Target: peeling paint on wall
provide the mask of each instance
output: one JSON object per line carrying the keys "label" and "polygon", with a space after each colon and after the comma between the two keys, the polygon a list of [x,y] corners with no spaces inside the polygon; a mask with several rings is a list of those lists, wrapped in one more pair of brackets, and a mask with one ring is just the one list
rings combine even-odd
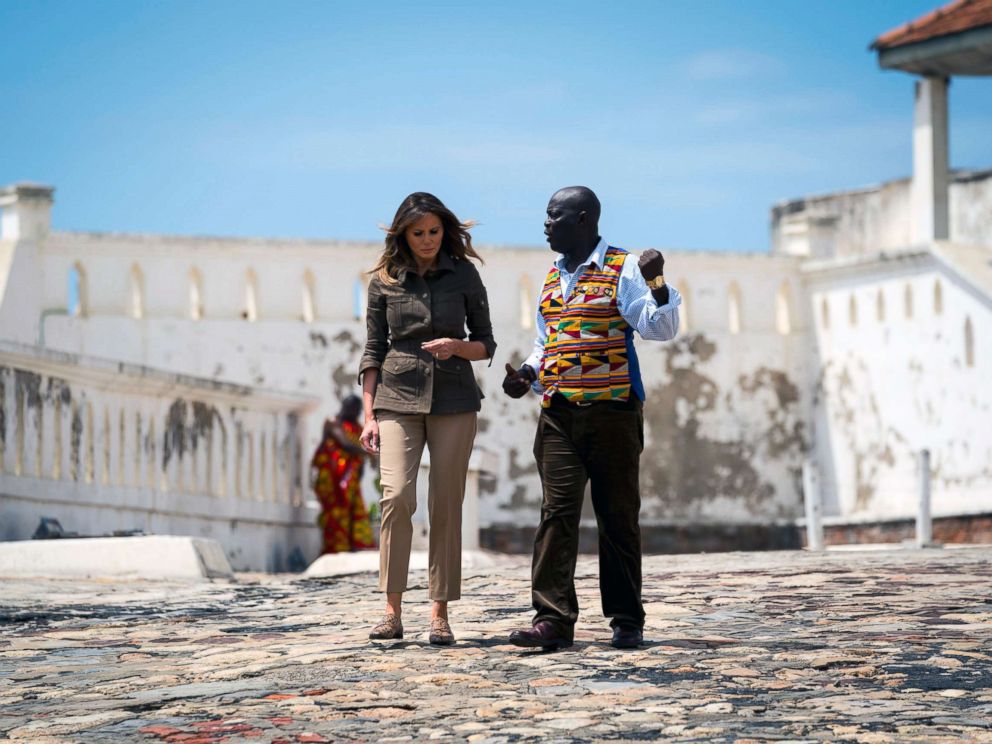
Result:
{"label": "peeling paint on wall", "polygon": [[525,462],[522,466],[518,461],[519,453],[517,449],[512,447],[508,450],[509,458],[509,466],[508,475],[511,480],[515,480],[525,475],[534,474],[538,472],[537,464],[532,455],[528,452]]}
{"label": "peeling paint on wall", "polygon": [[542,504],[543,496],[540,489],[528,489],[524,484],[516,484],[513,489],[509,503],[510,508],[529,508],[538,507]]}
{"label": "peeling paint on wall", "polygon": [[763,367],[749,376],[743,375],[739,377],[738,385],[743,392],[753,395],[759,395],[764,391],[772,391],[775,397],[775,404],[765,409],[769,415],[769,424],[765,438],[769,456],[775,459],[788,456],[794,452],[803,453],[807,449],[804,436],[805,424],[798,416],[795,407],[799,400],[799,391],[796,385],[792,383],[784,372]]}
{"label": "peeling paint on wall", "polygon": [[844,360],[828,361],[823,367],[816,385],[817,390],[816,401],[827,404],[827,414],[833,422],[832,429],[837,443],[851,453],[853,462],[852,483],[855,511],[863,512],[870,509],[878,489],[878,484],[884,468],[891,468],[896,460],[896,448],[907,449],[905,439],[898,431],[883,421],[875,392],[872,387],[869,372],[864,360],[849,356]]}
{"label": "peeling paint on wall", "polygon": [[72,404],[72,414],[70,430],[70,473],[72,480],[77,481],[81,480],[82,470],[81,466],[83,425],[82,412],[82,401]]}
{"label": "peeling paint on wall", "polygon": [[[0,458],[5,456],[7,444],[6,436],[7,426],[6,391],[7,379],[11,372],[10,368],[4,367],[0,367]],[[0,467],[2,467],[2,461],[0,461]]]}
{"label": "peeling paint on wall", "polygon": [[[807,448],[799,404],[799,390],[784,371],[761,367],[752,373],[739,375],[736,387],[723,391],[716,380],[702,371],[705,364],[717,354],[717,344],[699,333],[680,338],[664,347],[666,379],[648,389],[645,417],[647,439],[642,461],[642,496],[645,515],[655,519],[689,518],[698,511],[699,504],[723,498],[743,503],[751,513],[767,512],[766,504],[776,496],[776,488],[766,475],[770,463],[776,461],[798,474],[803,453]],[[743,404],[762,406],[764,416],[758,417],[740,415],[737,410]],[[717,433],[736,417],[737,425],[732,436]]]}
{"label": "peeling paint on wall", "polygon": [[24,404],[30,409],[38,409],[41,404],[41,385],[42,379],[40,375],[32,372],[21,370],[15,370],[15,382],[19,394],[23,396]]}
{"label": "peeling paint on wall", "polygon": [[[215,422],[223,426],[219,411],[213,406],[197,401],[190,403],[179,397],[170,404],[164,422],[162,458],[161,467],[165,473],[173,456],[180,460],[188,454],[192,454],[209,443]],[[146,448],[151,444],[146,440]]]}
{"label": "peeling paint on wall", "polygon": [[348,330],[343,330],[335,335],[333,340],[338,344],[345,345],[347,346],[349,354],[355,354],[362,348],[362,344],[360,344]]}

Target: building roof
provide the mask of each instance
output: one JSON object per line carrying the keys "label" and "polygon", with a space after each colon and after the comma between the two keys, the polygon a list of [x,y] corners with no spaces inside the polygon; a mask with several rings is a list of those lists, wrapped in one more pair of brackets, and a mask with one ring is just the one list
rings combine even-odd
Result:
{"label": "building roof", "polygon": [[986,26],[992,26],[992,0],[955,0],[950,3],[881,35],[872,43],[872,48],[877,50],[888,49]]}
{"label": "building roof", "polygon": [[942,241],[935,244],[932,248],[933,253],[958,273],[962,280],[979,290],[988,303],[992,298],[992,247],[984,246],[958,244]]}
{"label": "building roof", "polygon": [[976,298],[988,307],[992,307],[992,246],[963,244],[946,241],[936,241],[928,246],[867,254],[806,260],[802,265],[800,273],[811,279],[829,279],[833,277],[848,277],[875,273],[882,269],[890,271],[899,266],[911,268],[925,262],[934,260],[971,290]]}
{"label": "building roof", "polygon": [[871,49],[878,51],[880,66],[925,75],[992,75],[992,0],[955,0],[950,3],[881,35],[872,42]]}

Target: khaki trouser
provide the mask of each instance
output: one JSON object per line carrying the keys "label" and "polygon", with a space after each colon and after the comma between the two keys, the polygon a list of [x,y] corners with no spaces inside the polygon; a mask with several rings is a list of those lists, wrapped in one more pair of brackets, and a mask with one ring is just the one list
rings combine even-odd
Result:
{"label": "khaki trouser", "polygon": [[388,593],[406,592],[413,529],[412,516],[417,506],[416,489],[417,476],[425,442],[431,455],[428,502],[429,536],[429,597],[437,601],[452,601],[460,598],[462,505],[469,459],[473,446],[477,424],[477,412],[449,414],[405,414],[383,411],[379,413],[381,486],[380,589]]}

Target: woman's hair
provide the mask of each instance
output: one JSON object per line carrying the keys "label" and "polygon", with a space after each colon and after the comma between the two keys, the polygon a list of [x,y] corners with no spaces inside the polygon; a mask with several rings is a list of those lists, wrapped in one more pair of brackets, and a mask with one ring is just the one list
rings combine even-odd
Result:
{"label": "woman's hair", "polygon": [[461,222],[437,197],[425,192],[416,192],[406,197],[400,205],[390,226],[382,228],[386,231],[385,247],[376,264],[370,273],[386,284],[396,284],[405,270],[416,270],[416,264],[405,236],[406,229],[427,214],[433,214],[439,218],[444,229],[441,249],[456,259],[474,258],[483,263],[482,259],[472,246],[469,229],[475,225],[474,221]]}

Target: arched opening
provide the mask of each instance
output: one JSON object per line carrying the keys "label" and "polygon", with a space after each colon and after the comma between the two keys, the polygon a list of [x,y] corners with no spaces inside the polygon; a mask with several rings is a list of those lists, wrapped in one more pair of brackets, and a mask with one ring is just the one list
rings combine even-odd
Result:
{"label": "arched opening", "polygon": [[933,299],[934,315],[941,315],[943,311],[943,307],[942,286],[940,280],[936,279],[934,283],[933,294]]}
{"label": "arched opening", "polygon": [[521,277],[518,283],[518,300],[519,322],[520,328],[526,330],[533,330],[535,322],[534,295],[533,284],[529,276],[526,275]]}
{"label": "arched opening", "polygon": [[69,270],[67,292],[67,308],[69,315],[77,317],[85,317],[88,313],[87,279],[85,270],[80,263],[76,261]]}
{"label": "arched opening", "polygon": [[973,326],[969,316],[965,318],[964,333],[965,359],[965,366],[969,368],[973,368],[975,363],[974,340]]}
{"label": "arched opening", "polygon": [[143,273],[137,264],[133,264],[130,271],[130,302],[129,313],[132,318],[141,320],[144,316],[144,280]]}
{"label": "arched opening", "polygon": [[780,285],[776,297],[775,313],[776,315],[776,330],[781,335],[789,335],[792,331],[792,323],[791,294],[788,282],[784,280]]}
{"label": "arched opening", "polygon": [[853,292],[849,297],[848,310],[848,315],[849,325],[852,327],[856,327],[858,322],[858,309],[856,296]]}
{"label": "arched opening", "polygon": [[316,318],[315,278],[311,270],[307,269],[304,273],[303,277],[302,298],[302,317],[304,322],[309,323],[313,323]]}
{"label": "arched opening", "polygon": [[876,318],[879,323],[884,323],[886,311],[885,308],[885,300],[883,290],[879,289],[876,295]]}
{"label": "arched opening", "polygon": [[904,314],[907,319],[911,319],[913,316],[913,297],[912,286],[907,283],[904,290]]}
{"label": "arched opening", "polygon": [[198,268],[194,267],[189,270],[189,314],[191,319],[196,320],[201,320],[204,316],[203,294],[202,283],[202,276]]}
{"label": "arched opening", "polygon": [[352,297],[352,316],[354,320],[364,320],[367,307],[367,278],[365,274],[361,274],[353,280]]}
{"label": "arched opening", "polygon": [[740,333],[742,327],[741,306],[741,293],[738,283],[735,281],[730,284],[728,291],[728,329],[731,334],[735,335]]}
{"label": "arched opening", "polygon": [[245,276],[245,306],[242,314],[243,318],[250,322],[256,322],[258,319],[258,299],[257,276],[253,269],[247,269]]}

